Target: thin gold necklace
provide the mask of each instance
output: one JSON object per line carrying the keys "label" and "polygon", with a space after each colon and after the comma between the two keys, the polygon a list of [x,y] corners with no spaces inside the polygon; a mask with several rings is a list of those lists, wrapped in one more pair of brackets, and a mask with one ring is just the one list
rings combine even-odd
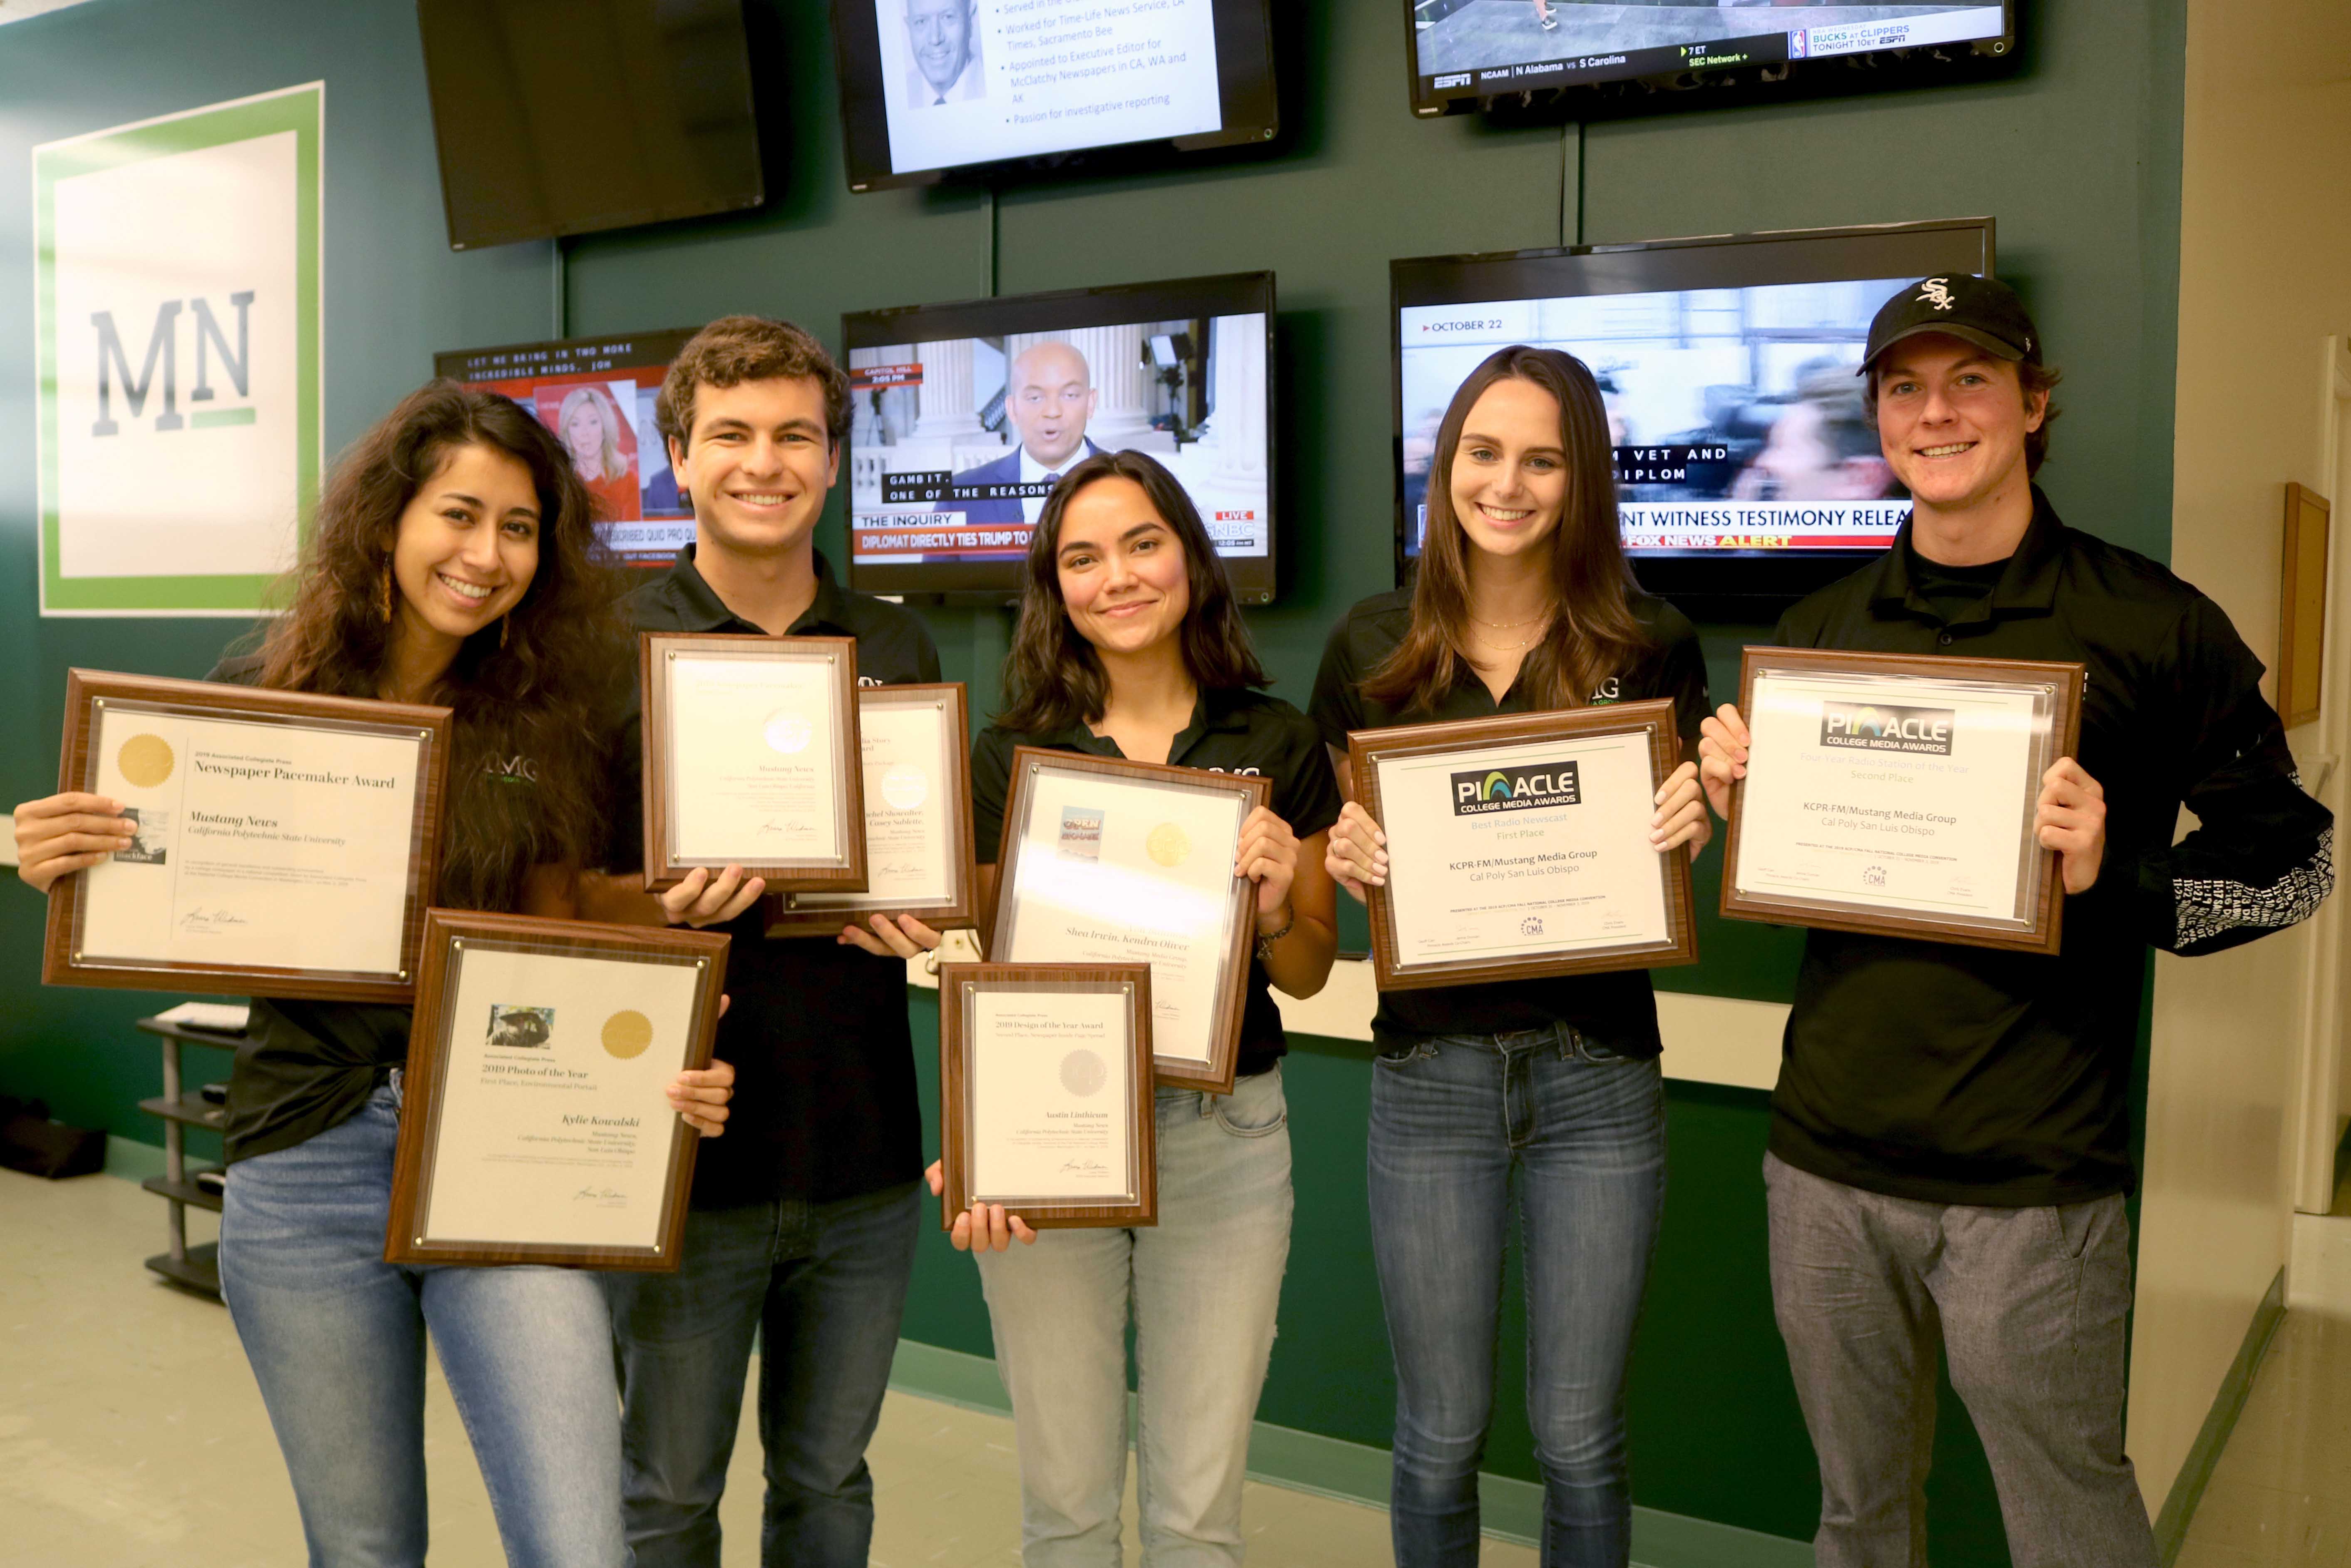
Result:
{"label": "thin gold necklace", "polygon": [[[1545,631],[1537,632],[1534,636],[1517,643],[1510,643],[1479,637],[1475,637],[1480,643],[1491,649],[1505,651],[1518,651],[1531,646],[1544,638],[1548,630],[1547,626]],[[1516,624],[1522,625],[1529,623],[1521,622]]]}
{"label": "thin gold necklace", "polygon": [[1548,621],[1555,612],[1548,609],[1537,615],[1514,622],[1502,623],[1487,622],[1473,615],[1468,617],[1479,624],[1495,630],[1510,630],[1533,623],[1539,621]]}

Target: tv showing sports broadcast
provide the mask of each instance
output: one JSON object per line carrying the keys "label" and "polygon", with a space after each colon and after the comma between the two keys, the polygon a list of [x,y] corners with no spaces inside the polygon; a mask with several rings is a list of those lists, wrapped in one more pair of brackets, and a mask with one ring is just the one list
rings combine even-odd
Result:
{"label": "tv showing sports broadcast", "polygon": [[539,418],[562,441],[597,507],[596,534],[619,560],[629,566],[664,567],[695,533],[690,502],[678,484],[654,424],[654,403],[670,361],[692,335],[692,329],[436,353],[434,373],[505,393]]}
{"label": "tv showing sports broadcast", "polygon": [[1269,410],[1273,276],[1263,273],[849,315],[843,326],[853,410],[848,462],[852,583],[868,592],[1001,600],[1015,596],[1030,535],[1054,484],[1070,467],[1103,450],[1144,451],[1169,468],[1196,506],[1244,603],[1270,601],[1275,562]]}
{"label": "tv showing sports broadcast", "polygon": [[1146,4],[1102,4],[1101,0],[832,0],[851,188],[855,192],[932,181],[949,169],[1006,164],[1128,144],[1168,143],[1184,150],[1265,141],[1278,129],[1267,0],[1151,0]]}
{"label": "tv showing sports broadcast", "polygon": [[1979,47],[1988,55],[2005,54],[2012,42],[2011,0],[2004,4],[1930,3],[1850,5],[1825,0],[1409,0],[1416,110],[1441,114],[1448,104],[1520,93],[1660,78],[1684,86],[1695,75],[1900,51]]}
{"label": "tv showing sports broadcast", "polygon": [[1437,428],[1458,387],[1494,350],[1517,343],[1564,350],[1586,363],[1598,383],[1610,422],[1623,541],[1652,590],[1769,593],[1829,579],[1890,543],[1910,508],[1865,418],[1860,365],[1871,319],[1889,296],[1925,275],[1990,270],[1991,224],[1985,221],[1395,263],[1399,580],[1422,547]]}

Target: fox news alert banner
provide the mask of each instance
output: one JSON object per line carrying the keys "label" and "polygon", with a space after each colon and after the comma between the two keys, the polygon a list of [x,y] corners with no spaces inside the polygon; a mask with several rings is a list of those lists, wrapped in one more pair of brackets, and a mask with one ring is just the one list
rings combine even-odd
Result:
{"label": "fox news alert banner", "polygon": [[1148,5],[1092,0],[870,0],[875,10],[892,172],[897,174],[1220,131],[1223,127],[1213,0],[1155,0]]}

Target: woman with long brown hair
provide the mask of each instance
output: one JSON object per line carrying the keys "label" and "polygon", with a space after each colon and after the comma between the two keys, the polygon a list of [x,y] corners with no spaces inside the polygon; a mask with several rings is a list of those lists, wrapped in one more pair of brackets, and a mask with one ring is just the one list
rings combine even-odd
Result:
{"label": "woman with long brown hair", "polygon": [[[224,1131],[228,1167],[219,1254],[223,1290],[287,1462],[313,1564],[413,1564],[424,1560],[426,1520],[423,1421],[428,1333],[471,1436],[511,1564],[620,1564],[619,1421],[608,1312],[595,1276],[559,1268],[402,1268],[381,1260],[411,1012],[402,1008],[256,998],[232,1076]],[[498,395],[439,382],[411,395],[343,455],[321,499],[290,611],[268,627],[257,652],[224,660],[213,678],[272,688],[451,706],[455,711],[437,902],[446,906],[570,916],[578,871],[599,855],[605,829],[601,712],[626,667],[583,486],[563,446],[530,413]],[[16,809],[22,878],[43,890],[120,849],[131,829],[111,800],[66,793]],[[705,1134],[719,1130],[732,1072],[717,1065],[673,1082],[671,1103]]]}
{"label": "woman with long brown hair", "polygon": [[[1287,1046],[1270,985],[1301,998],[1321,990],[1335,953],[1335,890],[1323,870],[1322,836],[1341,807],[1311,721],[1271,695],[1218,557],[1193,503],[1165,467],[1141,453],[1089,456],[1058,482],[1029,543],[1020,612],[1006,676],[1008,706],[973,746],[976,841],[994,858],[1019,744],[1268,778],[1271,802],[1244,821],[1232,874],[1254,881],[1257,940],[1230,1094],[1162,1085],[1155,1093],[1159,1213],[1155,1228],[1033,1231],[992,1204],[956,1218],[954,1244],[977,1250],[1001,1372],[1013,1402],[1023,1494],[1023,1561],[1038,1568],[1117,1563],[1127,1435],[1127,1334],[1132,1317],[1144,1437],[1136,1451],[1144,1563],[1238,1563],[1240,1500],[1249,1436],[1270,1358],[1294,1208],[1280,1059]],[[992,904],[995,865],[982,867],[982,907]]]}
{"label": "woman with long brown hair", "polygon": [[[1661,1210],[1665,1166],[1661,1049],[1648,976],[1637,971],[1381,993],[1367,1159],[1374,1246],[1398,1377],[1391,1514],[1399,1568],[1474,1566],[1479,1533],[1477,1479],[1492,1407],[1496,1335],[1513,1182],[1524,1242],[1531,1421],[1546,1490],[1541,1557],[1547,1568],[1626,1563],[1630,1520],[1622,1404],[1625,1371]],[[1704,661],[1690,622],[1635,586],[1621,547],[1607,413],[1587,367],[1558,351],[1513,346],[1487,358],[1456,392],[1437,435],[1428,490],[1426,535],[1414,586],[1356,604],[1330,638],[1311,706],[1345,789],[1348,731],[1670,696],[1687,758],[1708,710]],[[1329,838],[1329,873],[1358,898],[1385,879],[1384,835],[1361,805],[1350,799]],[[1691,760],[1659,789],[1650,839],[1659,853],[1697,852],[1709,833]]]}

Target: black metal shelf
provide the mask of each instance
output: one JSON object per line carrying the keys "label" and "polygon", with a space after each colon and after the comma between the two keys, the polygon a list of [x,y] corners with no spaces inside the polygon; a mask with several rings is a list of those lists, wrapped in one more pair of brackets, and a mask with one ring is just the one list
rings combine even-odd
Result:
{"label": "black metal shelf", "polygon": [[160,1097],[145,1099],[139,1103],[139,1109],[171,1123],[218,1132],[225,1121],[225,1106],[202,1099],[200,1093],[184,1093],[175,1100]]}
{"label": "black metal shelf", "polygon": [[[193,1178],[197,1172],[190,1172],[188,1180],[175,1182],[165,1176],[150,1177],[141,1182],[142,1188],[174,1202],[215,1212],[222,1211],[223,1197],[197,1185]],[[219,1167],[203,1167],[209,1170]]]}
{"label": "black metal shelf", "polygon": [[220,1293],[216,1243],[208,1243],[186,1249],[184,1257],[176,1258],[169,1252],[146,1259],[144,1266],[173,1283],[217,1299]]}
{"label": "black metal shelf", "polygon": [[223,1208],[223,1197],[195,1185],[200,1170],[186,1164],[185,1130],[191,1126],[218,1133],[225,1123],[225,1108],[183,1088],[180,1049],[184,1043],[233,1052],[242,1037],[190,1028],[156,1018],[138,1019],[138,1029],[160,1039],[162,1058],[163,1094],[139,1102],[141,1110],[162,1120],[164,1131],[165,1173],[141,1182],[142,1188],[165,1199],[168,1207],[168,1250],[145,1260],[145,1266],[173,1284],[219,1299],[220,1291],[215,1242],[189,1247],[186,1237],[186,1210],[192,1207],[217,1213]]}

